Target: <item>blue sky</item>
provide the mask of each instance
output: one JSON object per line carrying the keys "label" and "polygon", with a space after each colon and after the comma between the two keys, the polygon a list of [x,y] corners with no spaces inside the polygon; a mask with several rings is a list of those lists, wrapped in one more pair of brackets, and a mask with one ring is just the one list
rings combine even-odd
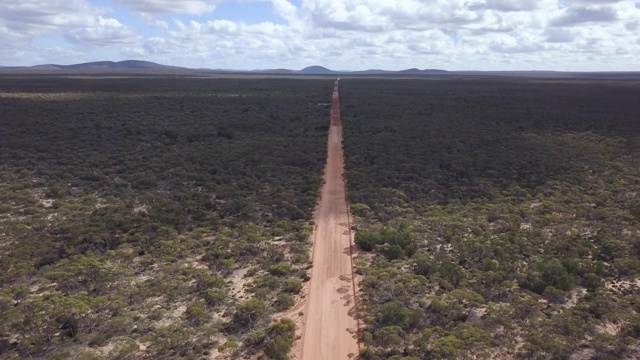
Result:
{"label": "blue sky", "polygon": [[594,71],[640,71],[640,2],[626,0],[288,0],[0,0],[0,66],[30,65],[50,63],[69,64],[89,61],[139,59],[177,66],[234,69],[301,68],[316,64],[339,70],[430,68],[453,70],[563,70]]}

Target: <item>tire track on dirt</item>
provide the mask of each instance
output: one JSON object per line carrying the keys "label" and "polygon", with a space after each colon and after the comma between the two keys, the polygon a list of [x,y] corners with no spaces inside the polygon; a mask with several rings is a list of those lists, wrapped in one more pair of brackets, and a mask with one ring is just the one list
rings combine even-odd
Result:
{"label": "tire track on dirt", "polygon": [[324,182],[319,203],[315,213],[316,227],[314,231],[313,260],[308,296],[306,302],[300,342],[295,355],[297,359],[306,360],[324,359],[333,360],[355,358],[358,354],[358,328],[355,285],[352,256],[353,243],[344,177],[344,155],[342,145],[342,125],[340,117],[339,90],[339,78],[335,83],[332,99],[331,120],[328,139],[327,162],[324,172]]}

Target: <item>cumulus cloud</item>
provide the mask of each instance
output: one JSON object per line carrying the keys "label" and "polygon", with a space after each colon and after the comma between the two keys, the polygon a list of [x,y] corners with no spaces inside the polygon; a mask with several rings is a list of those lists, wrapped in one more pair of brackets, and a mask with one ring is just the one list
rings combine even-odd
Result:
{"label": "cumulus cloud", "polygon": [[282,18],[286,20],[290,24],[294,25],[298,25],[301,19],[299,15],[298,8],[287,0],[271,0],[271,2],[274,12]]}
{"label": "cumulus cloud", "polygon": [[67,27],[84,26],[90,24],[92,13],[98,13],[99,9],[93,7],[83,0],[53,0],[43,5],[42,1],[36,0],[2,0],[0,3],[0,26],[12,31],[18,32],[25,37],[41,35],[52,31],[59,28]]}
{"label": "cumulus cloud", "polygon": [[550,22],[552,26],[572,26],[584,23],[609,23],[618,20],[618,15],[614,9],[607,7],[602,8],[569,8],[566,13]]}
{"label": "cumulus cloud", "polygon": [[554,43],[567,43],[572,42],[575,38],[575,34],[568,30],[561,28],[549,28],[545,30],[545,38],[547,42]]}
{"label": "cumulus cloud", "polygon": [[[270,0],[274,13],[285,20],[285,24],[263,23],[248,25],[240,21],[219,20],[182,22],[175,20],[173,29],[152,47],[148,43],[145,52],[159,54],[158,48],[169,49],[166,54],[177,51],[193,57],[215,62],[220,67],[235,67],[255,60],[259,63],[272,63],[273,67],[302,66],[317,63],[342,69],[375,67],[396,69],[416,66],[454,68],[498,68],[506,66],[536,68],[557,68],[557,61],[563,54],[592,52],[601,46],[604,52],[617,52],[608,39],[629,37],[628,45],[634,44],[637,38],[629,29],[634,28],[634,17],[627,14],[625,2],[585,0],[580,1],[532,0],[482,0],[476,1],[458,0],[444,1],[398,0],[393,2],[381,0],[303,0],[298,7],[289,0]],[[569,58],[568,66],[573,66],[575,59]],[[265,67],[256,64],[242,68]]]}
{"label": "cumulus cloud", "polygon": [[141,13],[154,14],[197,14],[212,13],[215,9],[215,1],[197,0],[116,0],[117,2],[129,7]]}
{"label": "cumulus cloud", "polygon": [[[65,50],[71,56],[94,60],[107,54],[111,57],[137,58],[181,66],[246,69],[288,67],[299,68],[312,64],[320,64],[339,69],[388,68],[505,69],[556,69],[597,66],[599,61],[628,68],[640,62],[640,50],[637,33],[640,26],[640,10],[633,1],[624,0],[297,0],[110,0],[122,6],[112,9],[98,7],[87,0],[0,0],[0,58],[14,61],[65,57]],[[271,5],[271,14],[253,14],[243,22],[241,13],[230,19],[216,11],[222,2],[237,2],[231,8],[247,7],[247,14],[254,10],[252,6],[256,1]],[[56,36],[66,41],[41,49],[32,44],[46,36]]]}
{"label": "cumulus cloud", "polygon": [[156,18],[153,14],[142,13],[141,12],[140,17],[144,23],[145,24],[150,27],[155,28],[163,29],[167,29],[169,28],[169,24],[167,21]]}
{"label": "cumulus cloud", "polygon": [[626,0],[569,0],[565,3],[572,4],[576,4],[595,5],[601,5],[612,4],[621,2]]}
{"label": "cumulus cloud", "polygon": [[124,25],[117,20],[112,18],[102,18],[100,15],[92,25],[70,30],[65,35],[68,40],[73,43],[98,47],[111,45],[133,43],[138,40],[138,36],[134,30]]}
{"label": "cumulus cloud", "polygon": [[153,37],[146,40],[143,45],[144,51],[148,54],[154,54],[152,55],[161,54],[167,54],[172,52],[167,48],[167,44],[164,38],[158,37]]}
{"label": "cumulus cloud", "polygon": [[[87,0],[52,0],[44,2],[37,0],[1,0],[0,6],[0,58],[4,61],[10,61],[17,65],[24,65],[38,63],[67,63],[79,60],[88,60],[91,56],[92,49],[106,49],[110,47],[116,47],[112,50],[118,51],[116,46],[124,44],[133,44],[141,39],[134,29],[123,24],[118,19],[102,16],[110,11],[104,8],[93,5]],[[54,43],[43,46],[36,45],[40,39],[65,39],[64,43],[58,40]]]}
{"label": "cumulus cloud", "polygon": [[543,46],[539,44],[518,44],[514,45],[498,44],[494,44],[490,46],[490,49],[496,52],[503,53],[524,53],[537,52],[543,49]]}
{"label": "cumulus cloud", "polygon": [[465,1],[439,1],[428,2],[413,0],[398,0],[393,2],[381,0],[360,1],[356,0],[306,0],[303,4],[302,11],[309,14],[314,25],[318,27],[332,27],[340,30],[363,31],[385,31],[397,29],[423,30],[443,26],[453,26],[474,23],[482,20],[483,15],[481,11],[469,7]]}
{"label": "cumulus cloud", "polygon": [[508,12],[517,11],[527,11],[537,9],[540,3],[536,0],[486,0],[483,2],[478,2],[470,4],[470,9],[491,9],[495,10]]}
{"label": "cumulus cloud", "polygon": [[625,23],[625,29],[627,29],[629,31],[635,31],[638,29],[639,23],[638,21],[633,21]]}

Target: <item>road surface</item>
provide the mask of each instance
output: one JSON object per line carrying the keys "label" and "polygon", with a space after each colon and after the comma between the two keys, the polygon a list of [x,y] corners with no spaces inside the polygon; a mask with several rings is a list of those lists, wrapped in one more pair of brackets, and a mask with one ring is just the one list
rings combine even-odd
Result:
{"label": "road surface", "polygon": [[328,155],[320,201],[315,214],[316,227],[313,236],[313,264],[306,307],[304,312],[305,318],[300,352],[296,357],[303,360],[336,360],[354,358],[359,354],[357,336],[358,324],[355,318],[353,267],[351,255],[353,242],[346,197],[346,187],[343,179],[344,163],[342,144],[342,127],[340,115],[338,87],[340,82],[336,80],[332,98],[331,121],[328,139]]}

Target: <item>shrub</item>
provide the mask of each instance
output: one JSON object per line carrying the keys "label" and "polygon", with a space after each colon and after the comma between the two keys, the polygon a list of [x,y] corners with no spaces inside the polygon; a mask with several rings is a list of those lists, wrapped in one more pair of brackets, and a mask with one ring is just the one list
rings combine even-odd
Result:
{"label": "shrub", "polygon": [[245,343],[253,347],[261,345],[265,340],[266,338],[266,334],[262,331],[254,331],[250,333],[249,333],[246,338]]}
{"label": "shrub", "polygon": [[106,336],[102,334],[95,334],[87,344],[91,347],[100,347],[105,346],[108,340]]}
{"label": "shrub", "polygon": [[302,288],[302,281],[296,278],[289,278],[284,281],[283,286],[283,291],[288,292],[286,293],[296,294],[300,292]]}
{"label": "shrub", "polygon": [[233,324],[237,327],[243,328],[244,327],[253,328],[256,322],[262,318],[265,315],[267,308],[266,304],[263,301],[255,299],[251,299],[246,302],[237,305],[233,314]]}
{"label": "shrub", "polygon": [[291,265],[287,263],[282,262],[274,265],[271,265],[268,270],[270,274],[277,276],[281,276],[289,274],[291,270]]}
{"label": "shrub", "polygon": [[267,332],[270,339],[267,343],[264,350],[265,354],[269,359],[280,360],[286,360],[295,340],[295,332],[296,326],[290,319],[284,318],[279,322],[270,326]]}
{"label": "shrub", "polygon": [[408,326],[410,311],[411,310],[407,309],[401,301],[391,301],[393,302],[388,302],[383,305],[382,306],[380,314],[380,323],[385,326],[396,325],[404,328]]}
{"label": "shrub", "polygon": [[288,309],[295,305],[295,299],[291,295],[284,293],[280,293],[282,294],[279,294],[274,302],[274,308],[278,311],[283,311]]}
{"label": "shrub", "polygon": [[293,341],[287,338],[278,335],[269,341],[265,347],[264,353],[269,359],[280,360],[285,360],[289,359],[289,353],[293,344]]}
{"label": "shrub", "polygon": [[428,277],[433,274],[437,271],[437,264],[433,261],[429,255],[425,254],[419,254],[414,256],[415,264],[415,273],[423,276]]}
{"label": "shrub", "polygon": [[188,321],[192,324],[197,326],[202,324],[206,322],[210,317],[206,309],[206,302],[203,300],[198,300],[188,305],[185,311],[185,315]]}
{"label": "shrub", "polygon": [[227,295],[226,291],[216,288],[212,288],[214,289],[209,289],[204,292],[204,299],[207,305],[213,307],[218,306],[224,303],[225,300]]}
{"label": "shrub", "polygon": [[583,277],[585,285],[588,291],[593,292],[595,292],[598,288],[603,286],[603,282],[601,278],[597,275],[593,273],[586,273]]}

